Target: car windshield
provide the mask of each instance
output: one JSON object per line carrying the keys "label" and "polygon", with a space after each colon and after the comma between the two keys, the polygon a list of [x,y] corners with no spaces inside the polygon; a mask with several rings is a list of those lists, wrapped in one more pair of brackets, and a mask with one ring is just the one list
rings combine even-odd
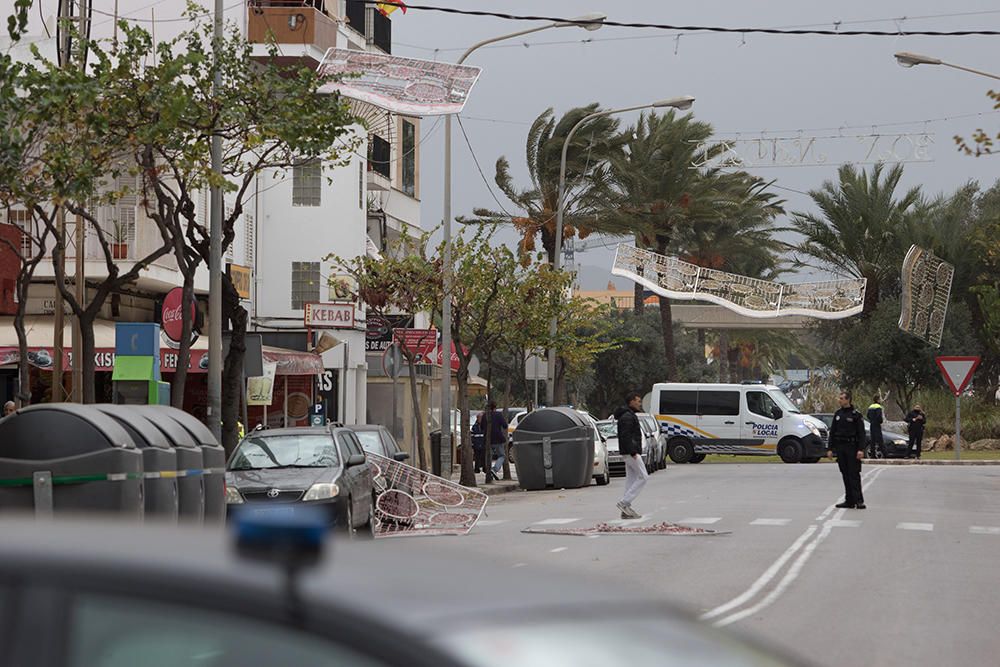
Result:
{"label": "car windshield", "polygon": [[383,456],[388,456],[386,449],[378,431],[363,431],[359,430],[354,432],[360,441],[362,446],[365,451],[377,454]]}
{"label": "car windshield", "polygon": [[800,411],[783,392],[777,389],[768,390],[768,394],[778,405],[784,412],[795,414],[800,414]]}
{"label": "car windshield", "polygon": [[321,468],[339,465],[339,458],[333,440],[328,433],[318,434],[259,436],[251,436],[240,444],[230,464],[230,470],[274,469],[281,468]]}
{"label": "car windshield", "polygon": [[598,422],[597,427],[600,433],[607,438],[608,437],[617,437],[617,426],[616,422]]}

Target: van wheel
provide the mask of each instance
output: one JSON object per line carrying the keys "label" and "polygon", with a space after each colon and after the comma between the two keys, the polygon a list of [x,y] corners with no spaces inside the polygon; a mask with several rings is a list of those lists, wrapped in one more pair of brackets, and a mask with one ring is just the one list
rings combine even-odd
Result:
{"label": "van wheel", "polygon": [[676,463],[686,463],[691,460],[694,455],[693,446],[689,440],[682,438],[671,440],[668,446],[668,454],[671,460]]}
{"label": "van wheel", "polygon": [[778,446],[778,452],[781,459],[784,463],[798,463],[802,458],[802,450],[801,443],[796,439],[790,438],[780,442]]}
{"label": "van wheel", "polygon": [[707,454],[701,453],[695,453],[691,458],[689,462],[693,464],[701,463],[705,458]]}

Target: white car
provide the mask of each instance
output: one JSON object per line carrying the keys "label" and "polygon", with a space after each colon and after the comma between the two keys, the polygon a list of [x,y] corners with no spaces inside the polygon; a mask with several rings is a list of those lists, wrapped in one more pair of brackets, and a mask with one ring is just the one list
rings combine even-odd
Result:
{"label": "white car", "polygon": [[593,465],[594,471],[593,477],[598,486],[607,485],[610,481],[609,448],[606,439],[601,430],[598,422],[586,411],[576,411],[581,415],[593,426],[594,432],[594,449],[595,453]]}

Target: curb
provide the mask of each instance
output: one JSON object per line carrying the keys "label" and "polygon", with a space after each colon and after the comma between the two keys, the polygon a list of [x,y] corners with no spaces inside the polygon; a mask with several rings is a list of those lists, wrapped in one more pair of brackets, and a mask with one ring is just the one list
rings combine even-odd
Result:
{"label": "curb", "polygon": [[923,465],[964,466],[983,466],[1000,465],[1000,459],[988,460],[912,460],[901,459],[897,460],[889,459],[872,459],[864,458],[863,463],[871,465],[888,465],[892,466]]}
{"label": "curb", "polygon": [[489,496],[499,495],[509,493],[520,489],[519,484],[516,480],[511,480],[487,484],[476,487],[476,488]]}

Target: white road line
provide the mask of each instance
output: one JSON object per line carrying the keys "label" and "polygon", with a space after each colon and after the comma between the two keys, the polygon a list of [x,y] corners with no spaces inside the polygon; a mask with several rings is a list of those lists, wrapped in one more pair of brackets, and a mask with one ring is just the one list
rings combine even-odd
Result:
{"label": "white road line", "polygon": [[[739,607],[753,598],[776,576],[790,559],[802,550],[798,557],[778,584],[760,603],[716,621],[714,625],[720,626],[730,624],[747,617],[770,605],[793,583],[816,548],[829,534],[833,527],[832,523],[840,520],[846,510],[842,509],[835,513],[832,520],[826,522],[817,536],[803,548],[806,543],[816,532],[819,526],[812,524],[744,593],[730,601],[702,615],[700,620],[710,620]],[[880,468],[866,475],[867,482],[863,487],[863,491],[867,490],[878,476],[886,468]],[[834,509],[831,505],[821,516],[827,515]]]}
{"label": "white road line", "polygon": [[586,538],[589,539],[598,539],[602,536],[600,535],[595,534],[593,535],[587,535]]}
{"label": "white road line", "polygon": [[553,549],[552,550],[551,548],[550,553],[558,553],[563,551],[567,551],[568,547],[558,547]]}
{"label": "white road line", "polygon": [[686,518],[677,522],[681,524],[692,524],[709,525],[714,524],[720,521],[722,517],[693,517],[691,518]]}
{"label": "white road line", "polygon": [[[815,521],[824,521],[830,513],[836,509],[836,505],[844,501],[846,499],[842,494],[836,501],[825,509],[820,515],[816,517]],[[862,475],[862,483],[872,479],[885,468],[874,468],[869,470]],[[863,486],[863,490],[867,488]]]}
{"label": "white road line", "polygon": [[934,530],[934,524],[930,523],[921,523],[901,522],[897,524],[896,528],[901,530],[920,531],[925,531],[929,532]]}
{"label": "white road line", "polygon": [[515,568],[519,568],[524,567],[528,564],[521,562],[519,563],[514,563],[516,564],[512,565],[512,569]]}
{"label": "white road line", "polygon": [[860,527],[863,523],[859,520],[853,520],[842,519],[838,520],[830,520],[831,527],[855,528]]}
{"label": "white road line", "polygon": [[551,518],[540,521],[534,523],[533,525],[563,525],[573,523],[581,520],[578,518]]}
{"label": "white road line", "polygon": [[974,526],[970,526],[969,531],[972,534],[979,534],[1000,535],[1000,527]]}
{"label": "white road line", "polygon": [[510,520],[478,520],[475,525],[485,527],[499,525],[507,522]]}
{"label": "white road line", "polygon": [[784,526],[790,523],[791,519],[777,518],[759,518],[750,522],[750,525],[765,526]]}
{"label": "white road line", "polygon": [[610,520],[604,523],[615,526],[633,525],[645,522],[649,520],[652,516],[643,516],[636,519],[624,519]]}

